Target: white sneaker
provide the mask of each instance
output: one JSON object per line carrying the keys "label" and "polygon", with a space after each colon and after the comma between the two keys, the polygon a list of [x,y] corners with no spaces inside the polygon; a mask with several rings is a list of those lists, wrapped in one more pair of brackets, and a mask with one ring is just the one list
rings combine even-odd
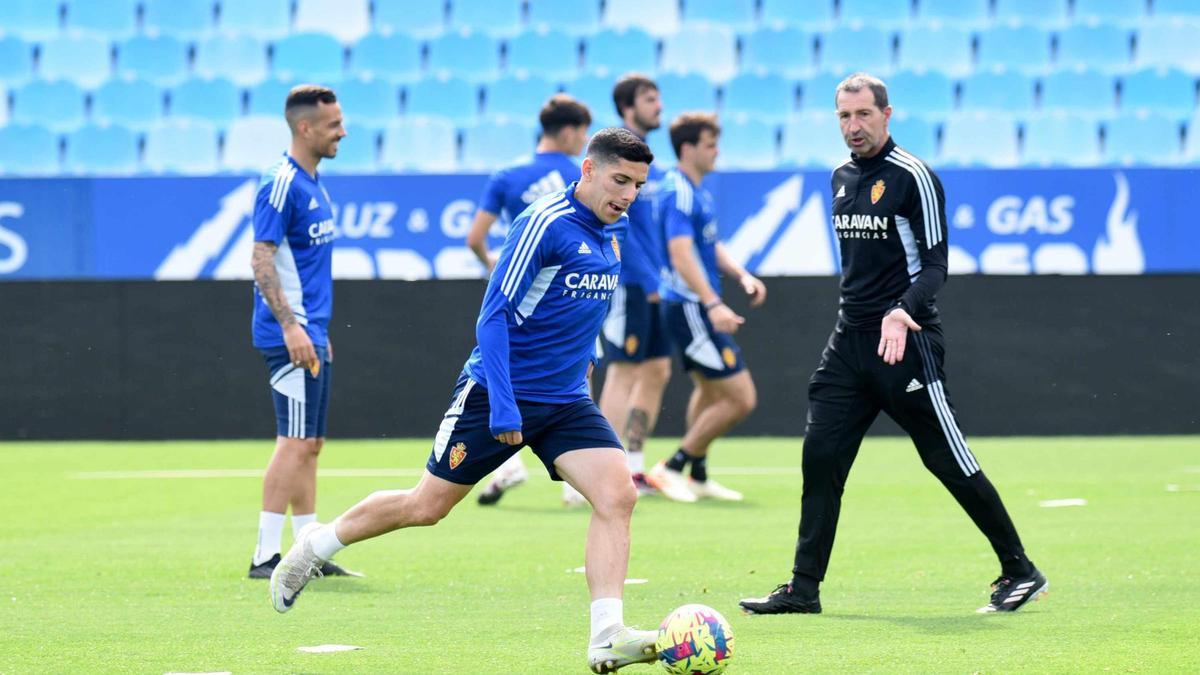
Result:
{"label": "white sneaker", "polygon": [[722,485],[710,478],[702,482],[689,478],[688,483],[688,488],[695,497],[699,499],[707,498],[723,501],[743,501],[743,494]]}
{"label": "white sneaker", "polygon": [[698,499],[694,493],[688,489],[687,482],[681,472],[672,470],[666,467],[665,461],[660,461],[645,475],[646,481],[670,500],[682,502],[694,502]]}
{"label": "white sneaker", "polygon": [[313,551],[310,539],[314,531],[322,525],[314,522],[303,527],[297,535],[294,543],[273,571],[270,580],[270,592],[272,604],[277,612],[283,613],[289,611],[309,581],[315,576],[321,576],[321,568],[326,561],[317,557]]}
{"label": "white sneaker", "polygon": [[480,505],[491,505],[497,503],[506,491],[525,482],[529,476],[528,472],[518,454],[514,455],[496,470],[492,479],[479,494],[477,500]]}
{"label": "white sneaker", "polygon": [[657,638],[657,631],[644,631],[622,626],[599,645],[588,645],[588,666],[593,673],[611,673],[627,665],[638,663],[652,663],[658,658],[655,646]]}
{"label": "white sneaker", "polygon": [[585,506],[589,503],[582,493],[581,493],[568,483],[563,482],[562,497],[563,505],[568,508],[575,508]]}

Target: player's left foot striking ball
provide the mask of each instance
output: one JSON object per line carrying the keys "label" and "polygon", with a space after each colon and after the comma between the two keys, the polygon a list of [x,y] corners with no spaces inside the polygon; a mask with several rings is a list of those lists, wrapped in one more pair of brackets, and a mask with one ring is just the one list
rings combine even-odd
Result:
{"label": "player's left foot striking ball", "polygon": [[704,481],[698,481],[689,478],[687,484],[689,490],[699,499],[713,499],[723,501],[743,501],[743,494],[739,492],[726,487],[720,484],[711,478]]}
{"label": "player's left foot striking ball", "polygon": [[320,525],[314,522],[307,525],[300,530],[293,545],[275,568],[270,579],[270,592],[272,604],[277,612],[284,613],[291,609],[299,595],[314,576],[320,576],[322,566],[327,562],[318,558],[313,551],[310,539],[312,534]]}
{"label": "player's left foot striking ball", "polygon": [[522,466],[513,470],[503,466],[479,494],[477,500],[480,505],[492,505],[497,503],[502,497],[506,491],[518,486],[528,480],[528,471]]}
{"label": "player's left foot striking ball", "polygon": [[739,605],[747,614],[773,614],[796,613],[818,614],[822,612],[819,597],[819,593],[807,594],[801,592],[789,583],[777,586],[768,596],[760,598],[748,598],[740,601]]}
{"label": "player's left foot striking ball", "polygon": [[320,567],[320,574],[324,577],[333,577],[337,576],[344,577],[365,577],[362,573],[344,568],[331,561],[327,561]]}
{"label": "player's left foot striking ball", "polygon": [[276,553],[269,559],[257,565],[252,561],[249,569],[248,578],[255,579],[269,579],[274,569],[280,561],[281,555]]}
{"label": "player's left foot striking ball", "polygon": [[1015,612],[1031,600],[1035,601],[1043,594],[1047,593],[1048,582],[1042,573],[1035,568],[1029,575],[1017,577],[1002,575],[995,580],[991,586],[992,591],[991,600],[989,604],[977,610],[978,613],[1008,612]]}
{"label": "player's left foot striking ball", "polygon": [[595,673],[608,673],[613,672],[627,665],[638,663],[653,663],[657,657],[655,647],[657,631],[644,631],[622,626],[607,636],[600,639],[598,644],[588,645],[588,667]]}

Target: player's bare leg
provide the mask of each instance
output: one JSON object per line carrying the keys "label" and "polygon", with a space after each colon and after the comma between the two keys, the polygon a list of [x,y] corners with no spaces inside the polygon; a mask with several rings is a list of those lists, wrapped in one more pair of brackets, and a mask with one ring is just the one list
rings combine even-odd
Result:
{"label": "player's bare leg", "polygon": [[325,439],[303,439],[291,437],[277,436],[275,449],[264,475],[262,491],[262,509],[259,520],[258,540],[249,571],[249,578],[268,578],[281,558],[280,546],[285,518],[290,504],[294,521],[298,515],[315,514],[317,459]]}
{"label": "player's bare leg", "polygon": [[670,376],[670,360],[667,356],[647,360],[637,366],[637,378],[629,397],[629,407],[623,437],[625,443],[627,462],[640,494],[651,493],[654,489],[645,479],[644,443],[654,430],[662,407],[662,398]]}
{"label": "player's bare leg", "polygon": [[598,403],[599,408],[614,430],[621,430],[625,428],[630,407],[631,395],[637,379],[637,364],[624,362],[613,362],[606,367],[604,384]]}

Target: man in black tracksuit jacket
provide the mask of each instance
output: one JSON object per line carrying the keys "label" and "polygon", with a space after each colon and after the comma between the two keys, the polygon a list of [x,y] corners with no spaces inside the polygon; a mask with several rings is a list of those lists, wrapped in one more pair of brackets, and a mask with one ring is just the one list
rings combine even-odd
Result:
{"label": "man in black tracksuit jacket", "polygon": [[991,543],[1002,565],[1001,575],[993,584],[992,601],[979,612],[1014,611],[1046,590],[1046,579],[1025,555],[1018,534],[994,487],[983,473],[959,429],[943,383],[944,341],[934,300],[947,275],[947,226],[941,181],[925,163],[896,145],[886,130],[891,113],[884,84],[874,77],[855,73],[840,84],[835,95],[840,125],[853,157],[832,173],[833,225],[839,240],[843,267],[839,318],[809,385],[809,413],[803,452],[802,512],[791,584],[782,584],[766,597],[741,601],[742,609],[754,613],[820,613],[818,585],[824,578],[834,539],[845,481],[865,433],[881,410],[885,412],[911,436],[926,467],[943,483]]}

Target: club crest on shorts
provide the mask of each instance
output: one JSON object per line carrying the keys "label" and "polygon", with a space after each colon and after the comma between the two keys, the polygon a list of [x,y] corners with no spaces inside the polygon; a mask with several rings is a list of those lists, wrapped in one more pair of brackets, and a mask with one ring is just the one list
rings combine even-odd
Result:
{"label": "club crest on shorts", "polygon": [[633,335],[628,335],[625,341],[624,348],[626,353],[631,356],[635,354],[639,344],[637,336]]}
{"label": "club crest on shorts", "polygon": [[870,197],[872,204],[876,204],[882,197],[886,188],[884,181],[881,179],[875,182],[871,189]]}
{"label": "club crest on shorts", "polygon": [[617,239],[614,233],[611,239],[612,248],[617,261],[621,261],[620,247]]}
{"label": "club crest on shorts", "polygon": [[725,347],[722,351],[722,359],[728,368],[733,368],[737,362],[737,355],[731,347]]}
{"label": "club crest on shorts", "polygon": [[449,466],[451,470],[456,469],[466,457],[467,453],[465,443],[460,442],[457,443],[451,448],[449,456]]}

